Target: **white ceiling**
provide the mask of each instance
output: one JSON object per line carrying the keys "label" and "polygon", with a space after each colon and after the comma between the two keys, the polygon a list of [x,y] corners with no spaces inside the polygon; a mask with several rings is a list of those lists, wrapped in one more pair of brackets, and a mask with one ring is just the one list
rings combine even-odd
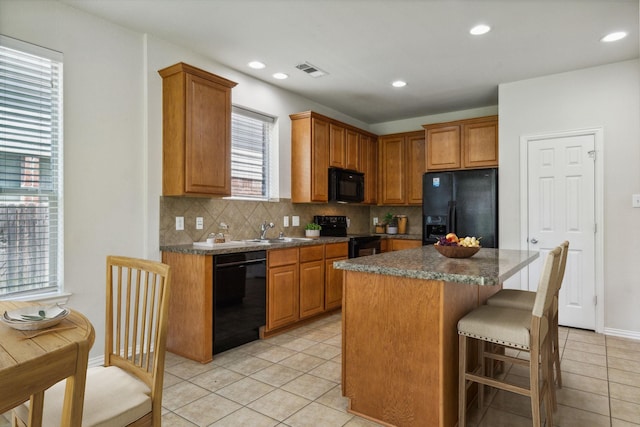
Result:
{"label": "white ceiling", "polygon": [[[497,104],[498,84],[635,58],[639,57],[639,0],[346,0],[61,0],[68,4],[126,27],[187,47],[230,67],[313,100],[370,124]],[[316,79],[296,69],[295,65],[306,60],[330,74]],[[630,34],[622,41],[606,44],[598,41],[604,34],[620,29]],[[493,31],[480,37],[469,36],[468,29],[479,23],[489,24]],[[246,64],[252,60],[260,60],[268,65],[264,70],[250,70]],[[277,81],[270,76],[278,71],[290,74],[288,80]],[[407,80],[408,85],[400,90],[389,84],[397,79]]]}

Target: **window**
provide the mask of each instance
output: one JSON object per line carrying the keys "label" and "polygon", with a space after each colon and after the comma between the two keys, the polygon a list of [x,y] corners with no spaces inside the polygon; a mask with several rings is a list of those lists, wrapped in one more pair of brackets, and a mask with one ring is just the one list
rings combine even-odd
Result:
{"label": "window", "polygon": [[231,197],[265,200],[270,197],[269,183],[269,152],[272,128],[275,119],[271,117],[234,106],[232,112],[232,119],[231,168]]}
{"label": "window", "polygon": [[0,35],[0,298],[30,293],[57,292],[61,284],[58,275],[62,261],[61,240],[58,235],[61,230],[61,209],[59,205],[61,187],[62,61],[62,54]]}

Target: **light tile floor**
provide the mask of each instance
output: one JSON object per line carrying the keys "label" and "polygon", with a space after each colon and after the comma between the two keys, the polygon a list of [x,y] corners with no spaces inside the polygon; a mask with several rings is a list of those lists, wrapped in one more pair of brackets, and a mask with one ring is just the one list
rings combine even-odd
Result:
{"label": "light tile floor", "polygon": [[[346,412],[347,400],[341,396],[340,386],[341,370],[341,316],[333,315],[292,331],[261,341],[257,341],[220,354],[209,364],[202,364],[168,353],[166,362],[163,407],[163,425],[168,427],[197,426],[241,426],[254,427],[281,426],[300,427],[375,426],[379,425]],[[611,337],[575,329],[561,328],[562,370],[564,387],[557,391],[558,409],[554,414],[554,427],[623,427],[640,426],[640,341]],[[510,393],[499,391],[492,392],[484,409],[473,409],[468,417],[470,427],[532,426],[529,399]],[[515,383],[527,383],[526,372],[519,366],[509,367],[504,372]]]}

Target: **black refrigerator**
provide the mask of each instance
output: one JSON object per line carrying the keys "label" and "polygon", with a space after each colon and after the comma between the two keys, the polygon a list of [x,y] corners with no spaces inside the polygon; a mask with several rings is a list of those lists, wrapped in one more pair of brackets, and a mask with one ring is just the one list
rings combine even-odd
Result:
{"label": "black refrigerator", "polygon": [[473,236],[481,238],[481,247],[498,248],[498,169],[477,169],[469,170],[434,172],[428,172],[423,175],[423,245],[435,243],[439,237],[443,236],[450,232],[456,233],[460,237]]}

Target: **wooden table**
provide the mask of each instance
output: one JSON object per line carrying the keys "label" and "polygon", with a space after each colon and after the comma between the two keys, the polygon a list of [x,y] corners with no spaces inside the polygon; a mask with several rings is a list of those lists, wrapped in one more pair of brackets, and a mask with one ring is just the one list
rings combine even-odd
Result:
{"label": "wooden table", "polygon": [[[17,331],[0,322],[0,413],[4,413],[28,400],[31,401],[30,426],[40,427],[42,423],[42,407],[44,399],[44,390],[63,379],[67,379],[65,394],[65,401],[60,426],[81,427],[88,355],[95,338],[94,328],[85,316],[72,310],[68,317],[51,329],[66,327],[70,329],[54,331],[29,339],[24,338],[38,331]],[[0,313],[29,305],[30,303],[0,301]]]}
{"label": "wooden table", "polygon": [[418,248],[343,261],[334,264],[335,268],[344,270],[342,373],[343,394],[349,398],[349,411],[388,426],[411,427],[453,427],[457,424],[458,368],[457,321],[501,288],[502,282],[538,257],[538,252],[484,249],[470,259],[449,259],[442,256],[431,246]]}

